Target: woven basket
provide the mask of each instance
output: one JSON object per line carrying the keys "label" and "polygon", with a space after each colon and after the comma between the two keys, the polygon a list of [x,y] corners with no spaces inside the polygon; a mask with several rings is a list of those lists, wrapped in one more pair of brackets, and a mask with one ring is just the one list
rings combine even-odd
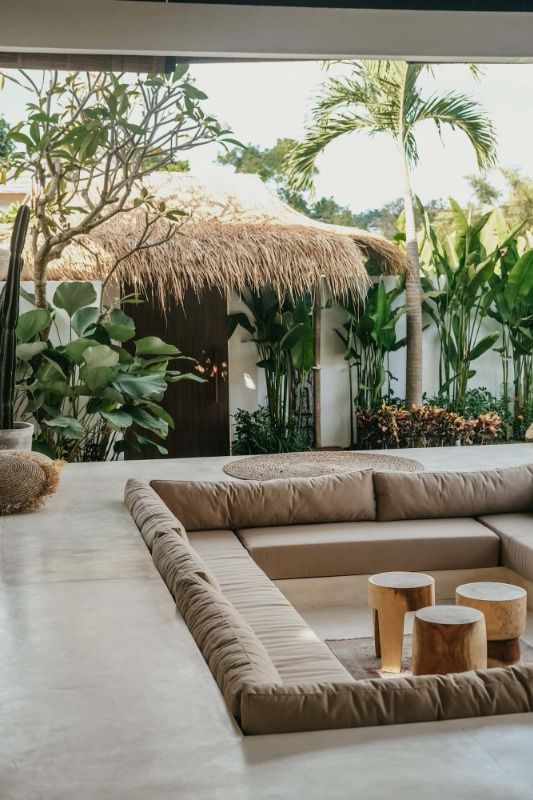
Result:
{"label": "woven basket", "polygon": [[36,509],[44,503],[46,497],[54,493],[58,485],[61,462],[53,461],[47,457],[35,452],[6,450],[0,452],[0,514],[8,514]]}

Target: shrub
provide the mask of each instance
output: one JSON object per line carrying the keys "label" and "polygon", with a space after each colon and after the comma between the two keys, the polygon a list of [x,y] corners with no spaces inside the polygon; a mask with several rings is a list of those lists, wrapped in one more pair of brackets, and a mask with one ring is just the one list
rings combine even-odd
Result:
{"label": "shrub", "polygon": [[310,449],[310,441],[300,428],[297,417],[290,417],[287,422],[281,429],[273,424],[270,414],[266,407],[259,407],[256,411],[250,412],[239,408],[234,415],[235,423],[235,436],[232,446],[232,454],[240,455],[305,451]]}
{"label": "shrub", "polygon": [[362,449],[371,449],[413,447],[427,447],[452,445],[459,441],[463,444],[480,444],[497,438],[502,420],[496,412],[490,411],[469,419],[439,406],[414,406],[410,412],[401,405],[388,405],[384,402],[380,407],[371,411],[357,411],[358,446]]}

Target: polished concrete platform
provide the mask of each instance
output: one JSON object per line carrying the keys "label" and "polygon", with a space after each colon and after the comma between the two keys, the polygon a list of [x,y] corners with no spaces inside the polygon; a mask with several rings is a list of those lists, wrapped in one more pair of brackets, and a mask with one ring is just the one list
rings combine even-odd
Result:
{"label": "polished concrete platform", "polygon": [[[226,477],[221,468],[227,459],[191,459],[66,466],[58,493],[37,513],[0,518],[0,800],[272,800],[304,797],[308,800],[336,800],[342,798],[432,800],[529,800],[533,795],[533,714],[382,728],[243,738],[227,712],[218,689],[182,619],[176,615],[173,604],[122,501],[123,486],[128,476],[214,480]],[[414,457],[433,469],[474,469],[533,462],[532,444],[397,451]],[[313,604],[308,620],[329,633],[335,619],[350,618],[350,610]]]}

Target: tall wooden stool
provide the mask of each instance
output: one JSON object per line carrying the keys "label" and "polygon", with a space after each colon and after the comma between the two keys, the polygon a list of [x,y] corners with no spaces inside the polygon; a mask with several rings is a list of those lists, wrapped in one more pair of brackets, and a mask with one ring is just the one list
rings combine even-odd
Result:
{"label": "tall wooden stool", "polygon": [[434,674],[443,674],[487,668],[487,652],[485,620],[482,612],[473,608],[449,605],[424,607],[416,612],[413,633],[413,646],[412,667],[413,675]]}
{"label": "tall wooden stool", "polygon": [[405,614],[435,603],[435,592],[434,579],[428,575],[412,572],[388,572],[378,574],[371,577],[368,584],[368,604],[373,609],[374,631],[376,656],[380,657],[382,670],[386,672],[400,673],[401,665]]}
{"label": "tall wooden stool", "polygon": [[520,659],[520,646],[519,637],[524,631],[526,623],[527,603],[527,594],[525,590],[515,585],[497,582],[478,582],[461,585],[456,590],[456,604],[477,609],[484,613],[486,624],[488,663],[488,667],[507,666],[517,663]]}

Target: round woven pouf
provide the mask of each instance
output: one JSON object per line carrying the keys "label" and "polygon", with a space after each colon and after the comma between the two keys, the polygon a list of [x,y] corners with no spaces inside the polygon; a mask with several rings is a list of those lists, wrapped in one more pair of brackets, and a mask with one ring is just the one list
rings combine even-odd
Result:
{"label": "round woven pouf", "polygon": [[384,471],[398,471],[411,472],[423,470],[423,465],[412,459],[392,455],[347,451],[313,451],[250,456],[227,463],[223,468],[225,473],[236,478],[252,480],[267,480],[300,477],[315,477],[338,473],[346,473],[370,469]]}
{"label": "round woven pouf", "polygon": [[59,480],[59,473],[58,464],[42,454],[28,451],[7,451],[0,451],[0,514],[7,514],[36,509],[43,503],[46,497],[54,492]]}

